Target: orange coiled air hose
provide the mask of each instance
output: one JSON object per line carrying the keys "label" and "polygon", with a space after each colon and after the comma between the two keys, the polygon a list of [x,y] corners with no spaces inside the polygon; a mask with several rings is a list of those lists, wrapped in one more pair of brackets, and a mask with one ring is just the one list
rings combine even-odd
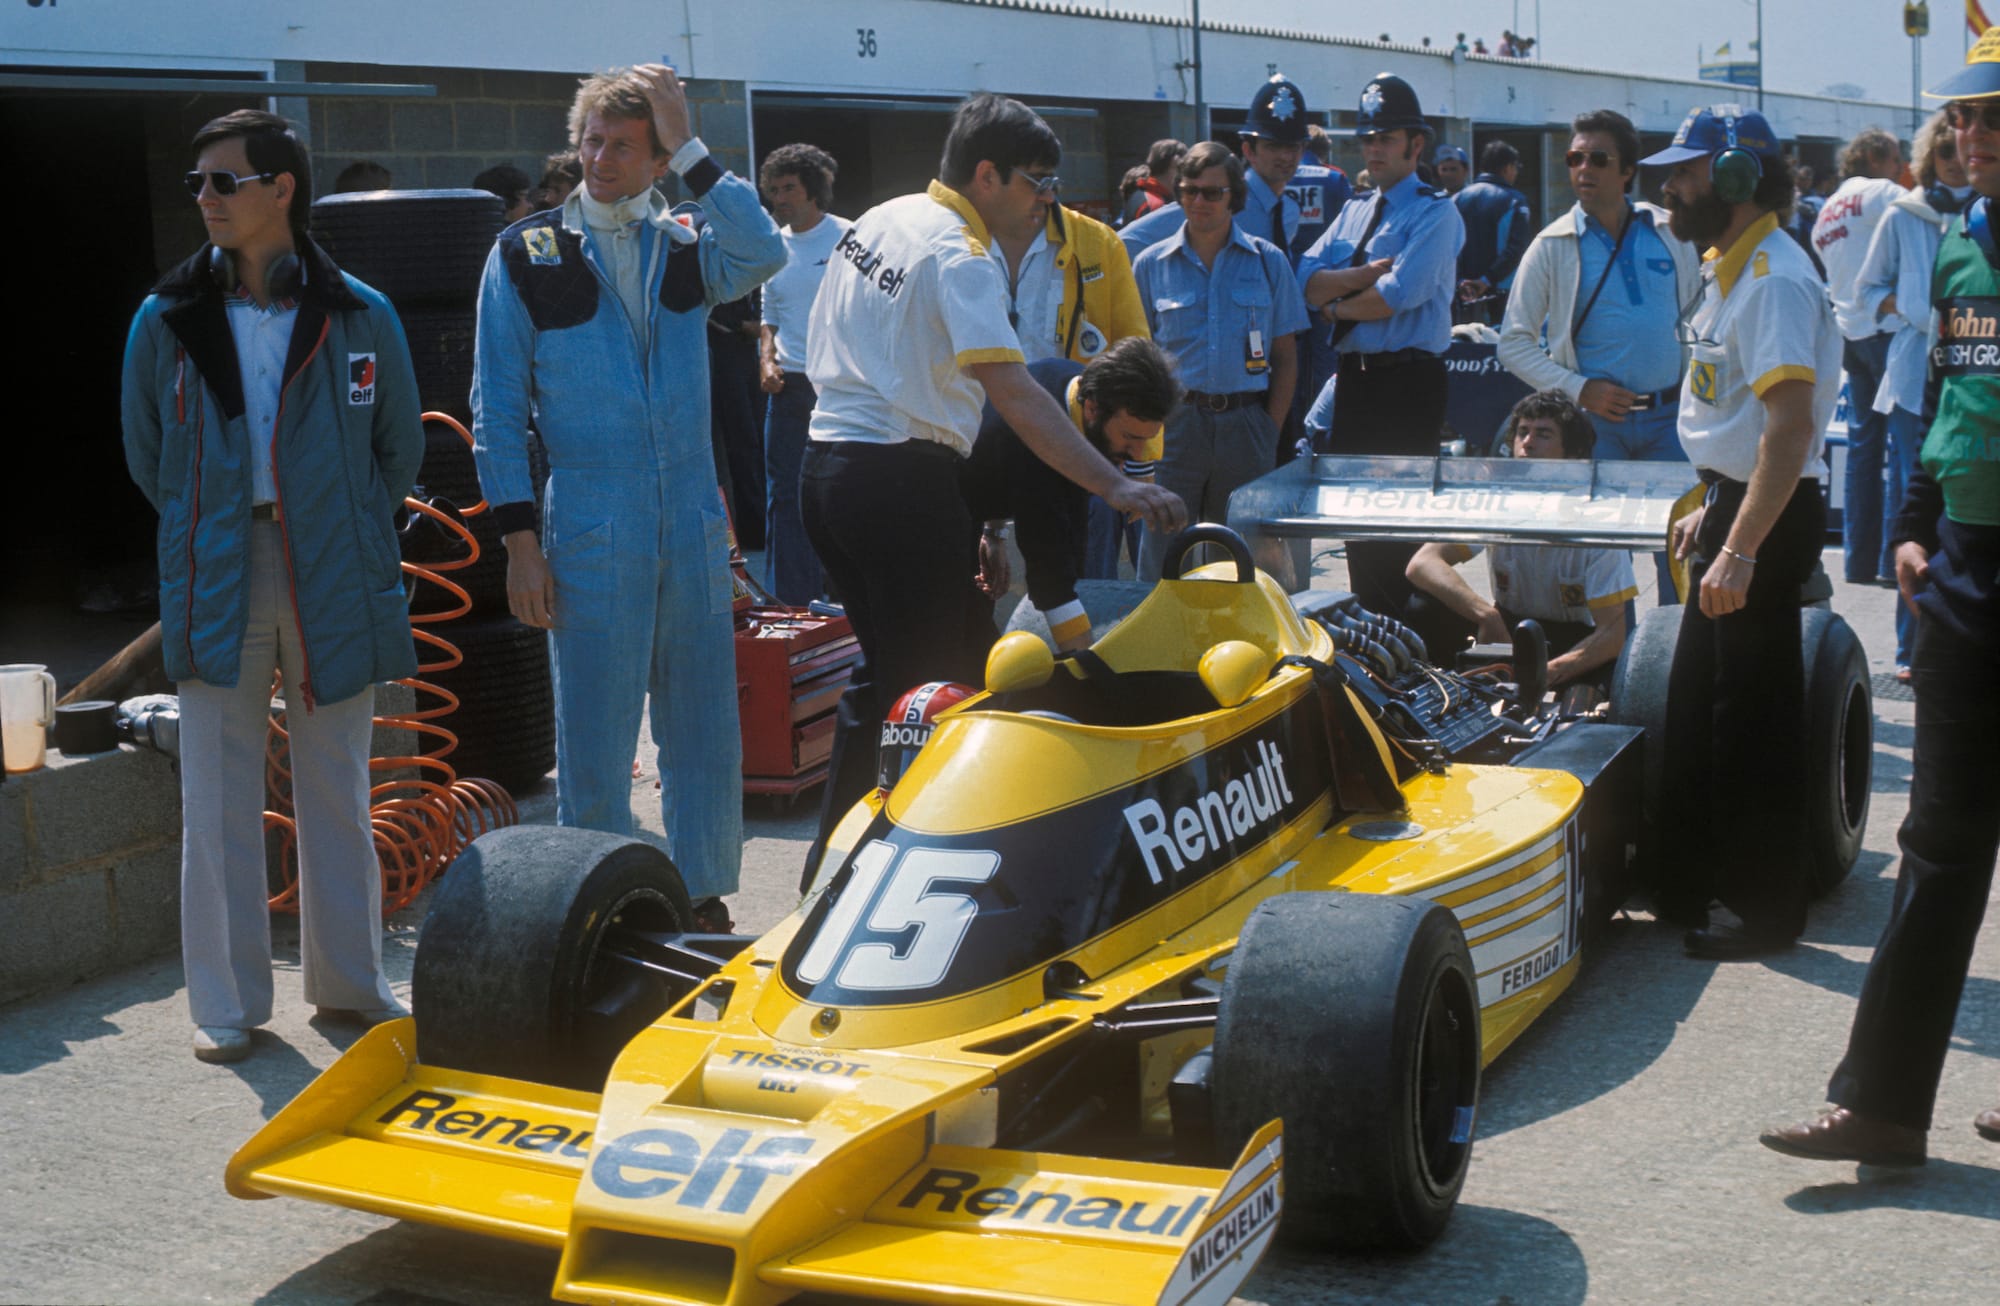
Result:
{"label": "orange coiled air hose", "polygon": [[[465,546],[465,555],[453,561],[400,564],[407,575],[440,587],[457,602],[443,611],[411,614],[412,633],[419,650],[418,675],[395,682],[411,688],[420,700],[410,711],[376,718],[376,728],[406,730],[419,738],[412,754],[371,758],[371,773],[396,773],[371,788],[371,825],[382,876],[384,914],[407,906],[479,834],[516,823],[519,811],[507,789],[490,779],[459,777],[446,758],[458,748],[458,738],[440,722],[459,708],[457,696],[422,677],[462,665],[462,651],[431,627],[468,615],[474,607],[468,592],[446,575],[477,563],[481,547],[462,519],[488,510],[484,500],[453,515],[428,502],[406,498],[406,508],[429,519]],[[298,911],[296,828],[292,817],[286,731],[282,713],[274,714],[268,734],[266,780],[272,808],[264,813],[268,845],[274,843],[277,890],[269,901],[273,911]],[[448,415],[429,411],[422,420],[446,425],[470,446],[473,438],[463,425]]]}

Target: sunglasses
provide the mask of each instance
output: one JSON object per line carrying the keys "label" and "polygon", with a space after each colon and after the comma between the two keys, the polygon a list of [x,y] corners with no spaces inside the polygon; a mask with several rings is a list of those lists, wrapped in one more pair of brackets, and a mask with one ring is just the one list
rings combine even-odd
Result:
{"label": "sunglasses", "polygon": [[1016,174],[1029,183],[1039,197],[1046,197],[1055,194],[1060,185],[1060,176],[1055,174],[1039,177],[1021,171]]}
{"label": "sunglasses", "polygon": [[1572,149],[1564,156],[1567,167],[1574,169],[1588,164],[1592,168],[1605,168],[1613,165],[1616,161],[1610,153],[1604,150],[1596,149],[1587,151]]}
{"label": "sunglasses", "polygon": [[251,181],[270,183],[275,181],[279,173],[265,172],[245,177],[226,171],[217,170],[208,172],[190,171],[183,176],[184,183],[192,197],[199,199],[206,185],[212,187],[216,195],[226,197],[236,194],[243,185]]}
{"label": "sunglasses", "polygon": [[1181,182],[1177,187],[1178,194],[1184,199],[1197,198],[1210,202],[1217,202],[1227,199],[1231,193],[1231,187],[1227,185],[1210,185],[1204,186]]}
{"label": "sunglasses", "polygon": [[1947,104],[1945,111],[1948,123],[1956,130],[1970,130],[1977,126],[1981,126],[1988,131],[2000,132],[2000,102],[1984,100],[1980,101],[1953,101]]}

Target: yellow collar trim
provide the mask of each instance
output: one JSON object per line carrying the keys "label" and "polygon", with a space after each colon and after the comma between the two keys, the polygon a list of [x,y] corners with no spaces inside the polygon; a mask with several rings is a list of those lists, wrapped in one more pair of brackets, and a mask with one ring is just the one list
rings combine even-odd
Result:
{"label": "yellow collar trim", "polygon": [[983,252],[990,243],[990,236],[981,218],[969,199],[962,193],[935,179],[929,183],[927,191],[929,198],[957,214],[965,224],[969,234]]}
{"label": "yellow collar trim", "polygon": [[1071,379],[1065,392],[1068,414],[1073,424],[1080,433],[1085,427],[1080,389],[1081,375]]}
{"label": "yellow collar trim", "polygon": [[1704,256],[1704,261],[1712,263],[1718,287],[1726,298],[1752,254],[1765,237],[1777,230],[1777,215],[1768,211],[1757,219],[1734,243],[1726,253],[1712,248]]}

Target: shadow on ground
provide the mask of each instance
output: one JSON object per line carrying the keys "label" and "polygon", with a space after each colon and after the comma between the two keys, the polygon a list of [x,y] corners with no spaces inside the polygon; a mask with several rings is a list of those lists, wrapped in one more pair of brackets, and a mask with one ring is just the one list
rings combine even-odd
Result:
{"label": "shadow on ground", "polygon": [[1536,1022],[1488,1071],[1481,1091],[1479,1133],[1488,1138],[1562,1113],[1602,1095],[1638,1076],[1664,1052],[1701,996],[1714,967],[1690,963],[1682,954],[1678,932],[1640,917],[1616,917],[1586,953],[1583,971],[1554,1008]]}
{"label": "shadow on ground", "polygon": [[1479,1302],[1532,1302],[1540,1306],[1567,1306],[1587,1300],[1590,1274],[1581,1251],[1567,1232],[1545,1219],[1515,1211],[1463,1204],[1456,1208],[1444,1235],[1426,1251],[1405,1256],[1352,1256],[1312,1255],[1283,1249],[1273,1250],[1241,1291],[1244,1296],[1274,1303],[1337,1301],[1344,1303]]}
{"label": "shadow on ground", "polygon": [[[288,1276],[257,1300],[275,1306],[291,1306],[303,1302],[337,1302],[371,1306],[483,1306],[548,1301],[558,1261],[558,1252],[457,1231],[402,1221],[351,1242]],[[380,1287],[385,1277],[401,1281],[395,1287]]]}
{"label": "shadow on ground", "polygon": [[1787,1207],[1804,1215],[1831,1214],[1880,1209],[1893,1209],[1947,1213],[2000,1221],[2000,1170],[1934,1159],[1921,1168],[1858,1167],[1852,1180],[1804,1187],[1784,1199]]}
{"label": "shadow on ground", "polygon": [[0,1008],[0,1077],[22,1074],[69,1056],[72,1045],[123,1033],[123,1027],[106,1017],[136,1005],[166,999],[181,989],[182,972],[178,956],[156,961]]}

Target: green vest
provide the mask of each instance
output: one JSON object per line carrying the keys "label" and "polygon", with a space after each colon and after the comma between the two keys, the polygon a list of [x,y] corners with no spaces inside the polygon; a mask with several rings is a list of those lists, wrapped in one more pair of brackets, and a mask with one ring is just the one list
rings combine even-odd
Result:
{"label": "green vest", "polygon": [[1938,384],[1937,414],[1922,447],[1922,464],[1943,492],[1946,514],[1954,523],[2000,527],[2000,275],[1965,228],[1964,218],[1954,222],[1942,241],[1933,269],[1932,296],[1939,334],[1930,356],[1931,375]]}

